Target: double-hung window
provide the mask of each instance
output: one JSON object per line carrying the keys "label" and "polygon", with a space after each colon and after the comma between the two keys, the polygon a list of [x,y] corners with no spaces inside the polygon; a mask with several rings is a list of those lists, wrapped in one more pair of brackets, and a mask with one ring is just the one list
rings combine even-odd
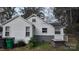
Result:
{"label": "double-hung window", "polygon": [[30,36],[30,27],[26,27],[26,37]]}
{"label": "double-hung window", "polygon": [[9,36],[10,34],[10,28],[11,27],[7,26],[5,28],[5,36]]}
{"label": "double-hung window", "polygon": [[42,33],[47,33],[47,28],[42,28]]}
{"label": "double-hung window", "polygon": [[32,22],[36,22],[36,19],[32,19]]}
{"label": "double-hung window", "polygon": [[55,28],[55,34],[60,34],[60,28]]}

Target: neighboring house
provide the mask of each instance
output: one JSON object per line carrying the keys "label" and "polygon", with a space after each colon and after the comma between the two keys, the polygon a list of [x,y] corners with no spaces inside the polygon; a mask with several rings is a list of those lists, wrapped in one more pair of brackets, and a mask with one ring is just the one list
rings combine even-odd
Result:
{"label": "neighboring house", "polygon": [[15,43],[16,43],[20,40],[22,40],[26,43],[28,43],[31,37],[33,37],[34,34],[36,38],[40,41],[43,41],[41,40],[46,41],[64,41],[64,30],[63,32],[64,28],[63,27],[55,24],[54,23],[52,24],[47,23],[39,17],[37,15],[33,14],[32,15],[25,19],[20,16],[14,17],[16,18],[11,19],[1,25],[3,25],[3,35],[1,36],[6,37],[14,37],[15,39]]}

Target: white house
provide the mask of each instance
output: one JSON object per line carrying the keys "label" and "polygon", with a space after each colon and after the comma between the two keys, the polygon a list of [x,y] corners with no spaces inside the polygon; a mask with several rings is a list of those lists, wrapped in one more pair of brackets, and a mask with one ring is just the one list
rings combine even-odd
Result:
{"label": "white house", "polygon": [[44,21],[44,20],[37,16],[37,15],[34,14],[32,15],[25,20],[27,20],[32,23],[35,27],[35,36],[40,40],[44,40],[49,41],[53,40],[54,41],[64,41],[64,36],[65,36],[64,32],[64,28],[63,25],[62,27],[60,23],[48,23]]}
{"label": "white house", "polygon": [[15,43],[16,43],[20,40],[22,40],[26,43],[28,43],[30,39],[34,34],[36,38],[41,41],[43,40],[46,41],[53,41],[51,40],[56,41],[64,41],[64,30],[63,32],[64,28],[63,27],[54,23],[55,24],[51,24],[47,23],[42,19],[36,15],[34,14],[32,14],[32,15],[25,19],[20,16],[14,17],[16,18],[11,19],[1,25],[3,25],[3,30],[2,34],[3,32],[2,36],[5,37],[14,37],[15,39]]}
{"label": "white house", "polygon": [[14,37],[15,39],[15,43],[16,43],[20,40],[22,40],[26,42],[27,44],[28,42],[32,36],[33,34],[33,24],[27,21],[20,16],[17,17],[13,18],[15,19],[11,19],[3,24],[3,35],[2,33],[3,37]]}

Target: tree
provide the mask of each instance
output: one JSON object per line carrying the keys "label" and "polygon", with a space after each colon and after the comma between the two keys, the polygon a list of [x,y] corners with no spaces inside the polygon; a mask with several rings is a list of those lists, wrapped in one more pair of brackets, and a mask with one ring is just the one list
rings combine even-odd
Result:
{"label": "tree", "polygon": [[15,7],[0,7],[0,21],[1,23],[5,21],[4,19],[8,20],[9,18],[10,20],[15,13],[15,9],[14,11]]}
{"label": "tree", "polygon": [[40,12],[45,8],[41,7],[23,7],[25,8],[21,9],[22,14],[23,12],[23,17],[26,18],[30,16],[32,14],[38,14],[36,15],[43,18],[45,16],[43,12]]}
{"label": "tree", "polygon": [[[54,9],[54,13],[57,18],[59,19],[60,23],[64,24],[64,23],[67,25],[67,30],[69,30],[71,33],[73,33],[77,31],[77,29],[79,26],[77,26],[77,24],[79,25],[78,19],[79,20],[79,8],[78,7],[57,7]],[[78,22],[78,23],[77,23]]]}
{"label": "tree", "polygon": [[67,13],[69,9],[70,8],[64,7],[55,7],[54,10],[54,14],[55,16],[62,25],[66,26],[68,23],[68,19],[67,21],[68,15],[68,13]]}

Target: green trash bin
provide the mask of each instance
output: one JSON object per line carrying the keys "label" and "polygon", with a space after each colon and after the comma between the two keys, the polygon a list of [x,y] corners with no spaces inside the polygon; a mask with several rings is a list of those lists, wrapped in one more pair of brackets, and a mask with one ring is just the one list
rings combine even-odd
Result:
{"label": "green trash bin", "polygon": [[6,38],[6,48],[9,48],[7,49],[12,48],[14,47],[14,38]]}

